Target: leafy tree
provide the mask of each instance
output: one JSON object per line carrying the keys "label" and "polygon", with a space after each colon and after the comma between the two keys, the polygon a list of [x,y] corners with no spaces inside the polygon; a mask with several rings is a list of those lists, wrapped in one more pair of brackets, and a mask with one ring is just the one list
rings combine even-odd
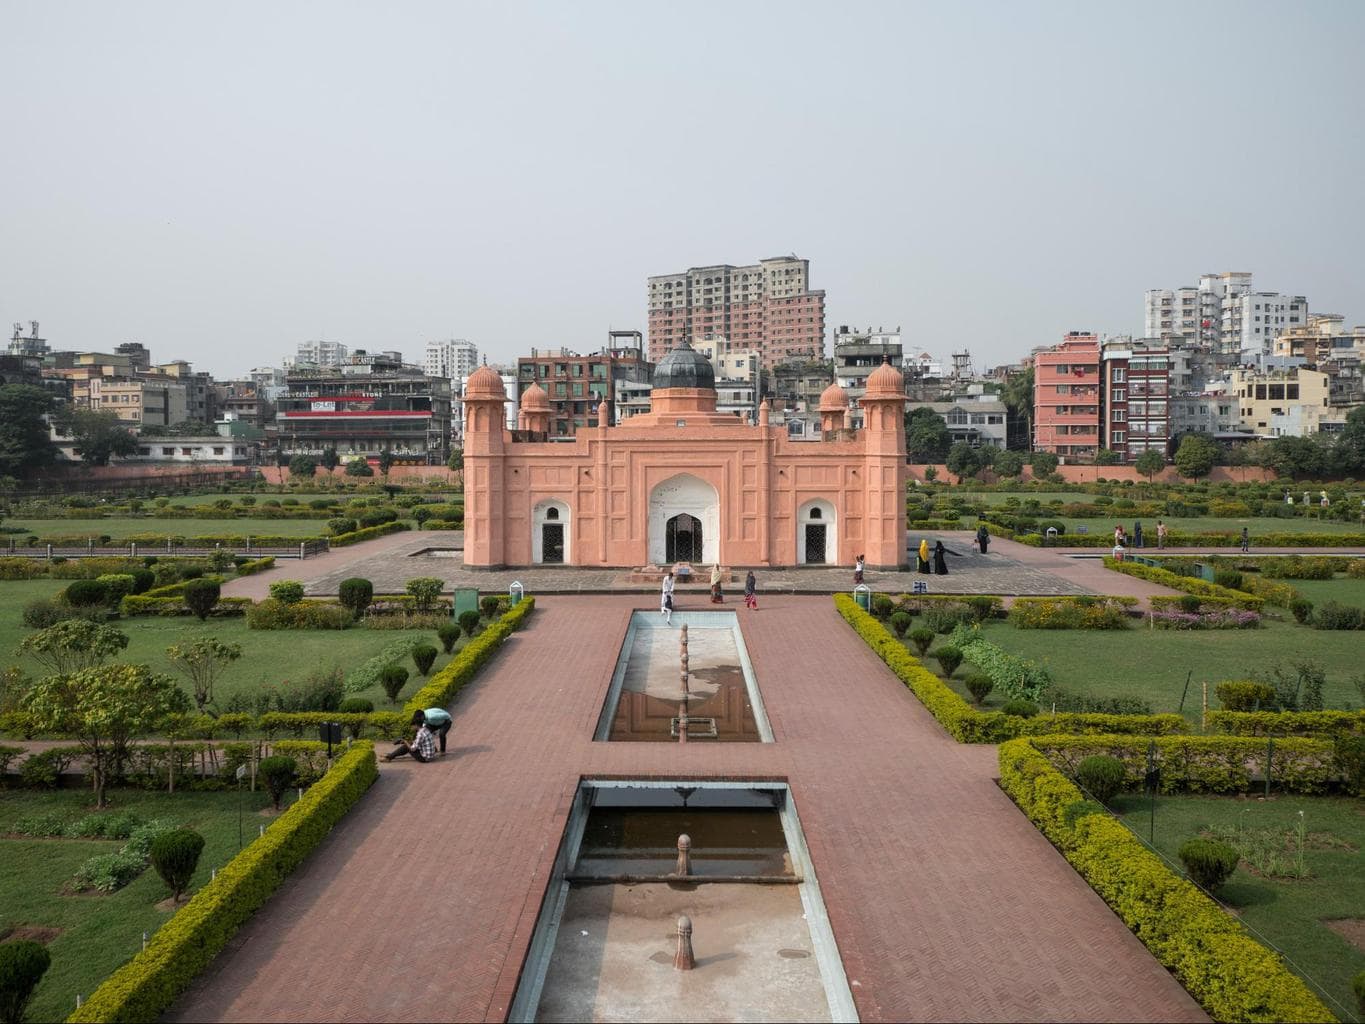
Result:
{"label": "leafy tree", "polygon": [[1147,477],[1149,482],[1153,482],[1155,476],[1165,468],[1166,460],[1162,453],[1154,449],[1148,449],[1139,455],[1135,463],[1137,471]]}
{"label": "leafy tree", "polygon": [[163,832],[154,837],[149,848],[149,859],[156,872],[171,890],[173,903],[178,903],[187,888],[196,868],[205,843],[204,836],[186,827]]}
{"label": "leafy tree", "polygon": [[280,580],[269,585],[269,596],[285,604],[295,604],[301,602],[305,595],[305,589],[302,582],[294,580]]}
{"label": "leafy tree", "polygon": [[1365,473],[1365,406],[1357,406],[1348,413],[1343,429],[1337,435],[1334,452],[1336,464],[1337,475],[1346,476],[1359,476]]}
{"label": "leafy tree", "polygon": [[278,811],[283,797],[293,783],[297,773],[297,768],[292,758],[282,754],[262,759],[258,766],[258,776],[262,778],[265,785],[272,798],[274,809]]}
{"label": "leafy tree", "polygon": [[1033,453],[1030,463],[1035,475],[1039,477],[1055,473],[1059,465],[1059,459],[1054,453],[1042,451]]}
{"label": "leafy tree", "polygon": [[241,657],[242,649],[238,643],[226,643],[211,637],[199,637],[188,643],[171,645],[166,650],[167,658],[176,669],[191,682],[196,707],[202,713],[213,701],[215,683],[230,663]]}
{"label": "leafy tree", "polygon": [[905,424],[907,453],[912,462],[933,463],[941,461],[947,456],[951,443],[950,435],[945,421],[932,409],[926,406],[918,406],[906,415]]}
{"label": "leafy tree", "polygon": [[373,477],[374,473],[373,470],[365,459],[361,458],[350,461],[346,466],[345,475],[353,477]]}
{"label": "leafy tree", "polygon": [[1116,465],[1121,462],[1121,458],[1118,453],[1110,449],[1105,448],[1101,448],[1097,450],[1095,458],[1095,465],[1100,466],[1107,466]]}
{"label": "leafy tree", "polygon": [[126,759],[129,741],[157,727],[169,715],[189,711],[190,699],[170,677],[154,673],[148,666],[117,663],[89,668],[74,673],[48,676],[38,681],[23,701],[25,708],[33,717],[39,729],[75,737],[91,773],[98,807],[105,807],[105,787]]}
{"label": "leafy tree", "polygon": [[429,577],[418,577],[407,581],[405,587],[406,593],[414,598],[414,602],[418,609],[424,611],[429,610],[438,598],[442,588],[442,582],[439,578]]}
{"label": "leafy tree", "polygon": [[959,484],[969,477],[974,476],[992,464],[990,448],[976,448],[966,442],[956,442],[950,448],[945,461],[946,468],[957,476]]}
{"label": "leafy tree", "polygon": [[291,477],[310,478],[315,476],[318,462],[310,456],[302,454],[296,454],[288,462]]}
{"label": "leafy tree", "polygon": [[392,451],[386,448],[380,454],[378,461],[379,471],[386,480],[390,470],[395,463],[396,459]]}
{"label": "leafy tree", "polygon": [[35,989],[52,962],[50,955],[44,946],[32,940],[17,940],[0,944],[0,1019],[7,1024],[21,1024],[28,1004]]}
{"label": "leafy tree", "polygon": [[136,437],[112,410],[72,409],[67,407],[55,415],[60,429],[71,438],[83,461],[90,465],[105,466],[112,457],[125,457],[135,453],[138,445]]}
{"label": "leafy tree", "polygon": [[1020,475],[1025,462],[1024,454],[1018,451],[1002,450],[996,450],[993,468],[1002,476],[1009,477],[1016,477]]}
{"label": "leafy tree", "polygon": [[329,446],[323,449],[319,462],[321,466],[330,473],[339,463],[339,457],[335,447]]}
{"label": "leafy tree", "polygon": [[48,424],[44,416],[54,408],[50,394],[42,388],[19,384],[0,385],[0,475],[19,477],[34,469],[50,465],[57,458],[57,450],[50,440]]}
{"label": "leafy tree", "polygon": [[68,674],[97,666],[125,649],[129,642],[128,636],[112,626],[95,623],[85,619],[68,619],[29,635],[19,644],[18,651],[31,656],[52,674]]}
{"label": "leafy tree", "polygon": [[937,478],[938,472],[935,466],[931,465],[927,465],[924,471],[924,478],[926,482],[932,483]]}
{"label": "leafy tree", "polygon": [[462,472],[464,454],[462,448],[452,448],[446,465],[449,469]]}
{"label": "leafy tree", "polygon": [[1217,444],[1207,434],[1191,433],[1182,438],[1174,458],[1175,466],[1180,475],[1188,479],[1196,479],[1208,475],[1216,463],[1219,452]]}
{"label": "leafy tree", "polygon": [[192,613],[198,617],[201,622],[205,621],[218,602],[221,592],[219,583],[213,580],[205,579],[196,579],[188,582],[183,592],[183,596],[185,603]]}
{"label": "leafy tree", "polygon": [[1034,369],[1030,367],[1024,371],[1010,375],[1000,393],[1000,399],[1006,406],[1010,417],[1024,425],[1023,435],[1027,440],[1033,436],[1031,430],[1034,408]]}

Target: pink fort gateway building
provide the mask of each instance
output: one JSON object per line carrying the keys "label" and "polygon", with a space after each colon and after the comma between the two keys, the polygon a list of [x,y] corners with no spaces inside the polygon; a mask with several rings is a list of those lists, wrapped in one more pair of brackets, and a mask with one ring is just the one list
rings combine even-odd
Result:
{"label": "pink fort gateway building", "polygon": [[821,395],[822,443],[791,441],[782,427],[769,425],[769,406],[761,406],[757,425],[717,411],[714,372],[709,361],[683,341],[660,361],[654,373],[650,412],[610,427],[606,402],[598,408],[598,427],[579,430],[571,443],[547,441],[551,409],[546,392],[534,383],[521,395],[517,432],[504,428],[504,383],[493,370],[482,366],[468,379],[465,398],[468,414],[464,453],[466,491],[464,561],[470,567],[494,568],[540,564],[636,568],[680,563],[747,567],[850,564],[863,553],[869,567],[896,568],[906,563],[904,389],[901,372],[886,363],[870,374],[862,401],[865,427],[847,430],[848,398],[835,383]]}

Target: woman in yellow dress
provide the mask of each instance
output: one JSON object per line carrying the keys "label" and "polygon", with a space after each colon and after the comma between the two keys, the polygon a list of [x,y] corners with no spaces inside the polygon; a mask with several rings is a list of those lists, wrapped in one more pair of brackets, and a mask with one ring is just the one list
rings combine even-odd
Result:
{"label": "woman in yellow dress", "polygon": [[930,549],[927,538],[921,540],[918,550],[918,571],[923,574],[928,574],[931,572],[929,559]]}

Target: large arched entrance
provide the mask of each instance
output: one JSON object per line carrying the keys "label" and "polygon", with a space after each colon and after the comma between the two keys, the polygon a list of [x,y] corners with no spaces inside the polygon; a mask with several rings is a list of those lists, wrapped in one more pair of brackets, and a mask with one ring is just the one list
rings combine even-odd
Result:
{"label": "large arched entrance", "polygon": [[719,563],[721,556],[719,545],[720,520],[718,495],[715,488],[698,477],[685,473],[680,473],[656,485],[650,492],[648,524],[648,552],[651,563],[662,565],[682,561],[697,563]]}
{"label": "large arched entrance", "polygon": [[570,564],[570,512],[567,504],[562,501],[551,499],[539,503],[534,507],[532,531],[532,562],[538,564]]}
{"label": "large arched entrance", "polygon": [[833,565],[838,564],[836,511],[832,503],[823,499],[816,499],[805,503],[799,508],[797,518],[797,563],[811,565]]}

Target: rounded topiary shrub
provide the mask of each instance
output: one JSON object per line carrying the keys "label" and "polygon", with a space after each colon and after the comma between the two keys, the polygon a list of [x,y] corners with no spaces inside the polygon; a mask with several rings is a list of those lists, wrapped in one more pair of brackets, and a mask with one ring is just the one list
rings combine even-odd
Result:
{"label": "rounded topiary shrub", "polygon": [[1201,599],[1196,595],[1186,594],[1177,598],[1176,603],[1181,612],[1188,614],[1196,614],[1200,611]]}
{"label": "rounded topiary shrub", "polygon": [[436,648],[428,644],[419,644],[413,648],[411,656],[420,676],[427,676],[437,656],[438,652]]}
{"label": "rounded topiary shrub", "polygon": [[480,628],[481,617],[479,612],[473,610],[469,610],[459,614],[458,621],[460,626],[467,636],[472,637],[476,635]]}
{"label": "rounded topiary shrub", "polygon": [[51,959],[47,950],[39,943],[27,940],[0,943],[0,1019],[7,1022],[22,1022],[29,1001],[40,980],[50,965]]}
{"label": "rounded topiary shrub", "polygon": [[1177,853],[1192,881],[1211,893],[1221,887],[1235,871],[1239,858],[1237,852],[1231,847],[1221,842],[1200,838],[1193,838],[1182,844]]}
{"label": "rounded topiary shrub", "polygon": [[952,645],[944,645],[935,652],[934,656],[938,663],[944,677],[951,677],[963,660],[963,654],[958,648]]}
{"label": "rounded topiary shrub", "polygon": [[444,653],[451,653],[461,634],[460,626],[452,621],[442,624],[437,630],[437,635],[441,643]]}
{"label": "rounded topiary shrub", "polygon": [[871,602],[871,613],[876,617],[880,619],[886,619],[891,613],[894,607],[894,603],[888,595],[882,594],[873,594]]}
{"label": "rounded topiary shrub", "polygon": [[66,587],[63,596],[66,602],[73,607],[95,607],[109,603],[109,587],[98,579],[83,579],[74,581]]}
{"label": "rounded topiary shrub", "polygon": [[896,611],[890,617],[890,625],[897,637],[903,637],[913,623],[913,617],[906,612]]}
{"label": "rounded topiary shrub", "polygon": [[203,836],[187,827],[161,833],[154,838],[149,849],[149,860],[165,884],[171,889],[173,901],[179,902],[189,883],[197,866],[205,841]]}
{"label": "rounded topiary shrub", "polygon": [[1300,624],[1304,624],[1309,623],[1312,617],[1314,606],[1312,602],[1304,598],[1296,598],[1291,601],[1289,608],[1296,622]]}
{"label": "rounded topiary shrub", "polygon": [[367,714],[374,712],[374,706],[372,701],[362,698],[352,697],[343,700],[337,709],[339,713],[350,714]]}
{"label": "rounded topiary shrub", "polygon": [[994,686],[993,682],[990,677],[980,673],[973,673],[966,678],[964,684],[976,705],[981,705]]}
{"label": "rounded topiary shrub", "polygon": [[914,645],[919,656],[923,657],[927,653],[935,638],[936,634],[934,630],[919,626],[908,634],[908,638]]}
{"label": "rounded topiary shrub", "polygon": [[1215,693],[1222,705],[1223,710],[1239,712],[1248,712],[1275,709],[1277,705],[1275,689],[1269,684],[1252,680],[1230,680],[1215,684]]}
{"label": "rounded topiary shrub", "polygon": [[214,580],[200,579],[194,579],[187,583],[183,592],[183,598],[187,607],[203,622],[218,603],[221,593],[220,584]]}
{"label": "rounded topiary shrub", "polygon": [[1037,705],[1030,701],[1022,699],[1013,699],[1006,702],[1001,709],[1003,713],[1014,717],[1031,718],[1037,715],[1038,711]]}
{"label": "rounded topiary shrub", "polygon": [[479,602],[481,611],[484,616],[491,619],[497,614],[501,602],[499,597],[490,595],[482,597]]}
{"label": "rounded topiary shrub", "polygon": [[1082,760],[1076,767],[1076,779],[1079,785],[1095,799],[1107,805],[1122,788],[1126,772],[1123,762],[1116,758],[1105,755],[1093,755]]}
{"label": "rounded topiary shrub", "polygon": [[407,669],[401,665],[391,664],[384,667],[381,672],[380,682],[390,702],[396,704],[399,694],[408,681],[409,673]]}
{"label": "rounded topiary shrub", "polygon": [[141,594],[150,589],[155,585],[155,574],[149,569],[138,569],[131,572],[134,582],[132,594]]}
{"label": "rounded topiary shrub", "polygon": [[359,618],[368,608],[373,600],[374,589],[371,581],[364,578],[348,578],[339,584],[339,599],[341,604],[352,612],[354,617]]}
{"label": "rounded topiary shrub", "polygon": [[269,584],[269,596],[285,604],[296,604],[304,599],[304,586],[301,582],[293,580],[283,580]]}
{"label": "rounded topiary shrub", "polygon": [[271,796],[274,808],[279,811],[282,798],[296,778],[297,770],[293,759],[286,756],[278,755],[262,759],[258,766],[258,774]]}

